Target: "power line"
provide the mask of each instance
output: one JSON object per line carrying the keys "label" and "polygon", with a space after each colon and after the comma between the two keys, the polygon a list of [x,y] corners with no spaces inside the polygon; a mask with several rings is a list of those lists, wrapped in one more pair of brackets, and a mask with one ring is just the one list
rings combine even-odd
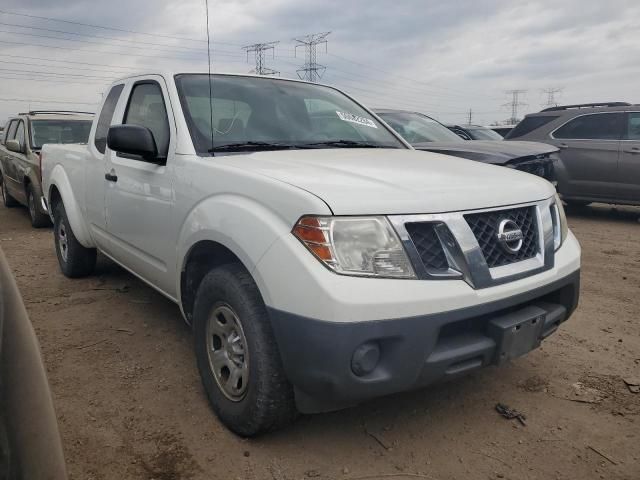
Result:
{"label": "power line", "polygon": [[[384,85],[377,87],[374,85],[361,86],[364,85],[356,79],[345,77],[336,72],[345,73],[350,76],[363,77],[359,75],[332,67],[331,72],[332,81],[330,83],[348,93],[353,92],[358,92],[373,100],[364,102],[375,107],[383,107],[379,104],[381,98],[387,100],[392,99],[394,103],[386,105],[390,108],[401,108],[409,110],[421,110],[425,112],[436,114],[449,114],[466,115],[467,111],[439,111],[442,105],[427,104],[416,99],[416,95],[411,95],[403,96],[403,94],[393,93]],[[376,80],[369,77],[364,77],[373,82],[389,83],[381,80]],[[474,112],[474,113],[489,114],[500,113],[499,111],[485,112]],[[295,65],[294,63],[276,58],[277,60],[286,64]],[[403,87],[402,89],[403,93],[407,88]],[[358,82],[355,86],[352,82]],[[396,88],[393,92],[398,92]],[[334,81],[333,77],[337,77]],[[394,87],[398,85],[393,84]]]}
{"label": "power line", "polygon": [[[10,23],[0,22],[0,25],[49,32],[77,36],[103,39],[121,42],[142,44],[145,45],[159,46],[167,48],[176,48],[180,49],[204,51],[204,48],[196,48],[177,45],[173,45],[151,42],[147,42],[139,40],[135,40],[121,39],[114,37],[98,35],[85,33],[73,32],[65,30],[51,29],[38,26],[39,27]],[[232,45],[220,42],[211,42],[214,43],[218,43],[226,45]],[[61,38],[59,39],[63,40],[65,39]]]}
{"label": "power line", "polygon": [[[0,14],[24,17],[57,22],[88,27],[122,32],[153,37],[157,37],[199,42],[206,42],[206,40],[160,34],[155,34],[144,32],[113,27],[111,27],[93,24],[89,24],[75,21],[65,20],[48,17],[34,15],[21,13],[17,13],[0,10]],[[240,46],[233,44],[227,44],[234,46]]]}
{"label": "power line", "polygon": [[[90,83],[86,81],[82,82],[72,81],[54,80],[50,78],[44,78],[38,77],[40,78],[26,77],[15,77],[0,76],[1,79],[12,80],[28,81],[45,82],[51,83],[72,84],[89,85]],[[100,82],[101,85],[104,85],[108,82]],[[97,81],[96,83],[91,83],[93,85],[98,85]],[[21,75],[19,74],[11,74],[14,75]]]}
{"label": "power line", "polygon": [[[83,39],[71,38],[64,38],[56,36],[23,32],[17,32],[6,30],[0,30],[0,33],[5,33],[13,35],[17,35],[42,38],[51,39],[58,41],[73,42],[85,43],[97,45],[121,48],[123,47],[155,51],[159,50],[163,51],[167,49],[176,48],[186,48],[184,47],[174,47],[167,45],[155,44],[161,48],[154,48],[150,46],[138,46],[122,44],[117,44],[101,41],[95,41]],[[188,48],[187,51],[177,50],[168,50],[172,53],[183,54],[189,54],[193,52],[198,52],[202,53],[206,49],[196,48]]]}
{"label": "power line", "polygon": [[[12,61],[0,60],[0,64],[25,65],[29,66],[44,67],[49,67],[59,69],[71,69],[79,71],[90,71],[104,73],[114,73],[107,70],[102,70],[83,67],[70,66],[62,65],[44,65],[37,63],[20,62]],[[125,72],[117,72],[118,76]]]}
{"label": "power line", "polygon": [[[169,46],[164,46],[160,49],[156,48],[151,48],[147,46],[142,46],[138,47],[130,45],[123,45],[104,42],[78,39],[69,39],[46,35],[30,33],[17,32],[13,32],[5,30],[0,30],[0,33],[8,33],[14,35],[18,35],[42,38],[53,39],[58,41],[75,42],[86,43],[119,48],[123,47],[155,51],[162,51]],[[193,55],[194,52],[203,53],[207,50],[205,49],[188,49],[191,51],[168,51],[171,53],[189,55]],[[231,52],[219,50],[217,55],[236,57],[241,57],[241,55],[234,52]],[[182,58],[180,57],[170,57],[173,58]]]}
{"label": "power line", "polygon": [[242,47],[246,52],[248,62],[249,53],[254,53],[255,61],[255,67],[254,72],[259,75],[276,75],[281,73],[266,66],[265,58],[265,54],[268,50],[272,52],[273,57],[275,57],[275,47],[279,42],[275,40],[274,42],[258,43]]}
{"label": "power line", "polygon": [[[123,66],[100,63],[94,63],[74,61],[66,60],[52,59],[40,57],[35,57],[20,55],[13,55],[4,53],[0,53],[0,56],[12,58],[26,59],[60,63],[66,63],[80,65],[101,66],[105,67],[122,69],[131,70],[140,70],[135,67],[127,67]],[[56,68],[67,68],[65,67],[60,67],[53,65],[46,65]]]}
{"label": "power line", "polygon": [[0,72],[13,72],[29,74],[36,74],[56,76],[71,77],[81,77],[85,78],[98,79],[111,80],[115,78],[114,76],[107,77],[105,76],[85,75],[81,74],[61,73],[57,72],[49,72],[38,70],[7,69],[3,68],[0,68]]}
{"label": "power line", "polygon": [[12,98],[0,97],[0,101],[13,102],[41,103],[62,104],[92,105],[96,105],[100,102],[88,102],[65,100],[39,100],[19,98]]}
{"label": "power line", "polygon": [[[189,60],[188,58],[184,57],[161,55],[147,55],[136,53],[130,53],[102,50],[88,49],[72,47],[67,47],[21,42],[17,42],[2,40],[0,40],[0,43],[7,44],[26,46],[50,48],[54,49],[76,51],[91,53],[122,55],[136,57],[158,59],[167,58],[172,59]],[[242,60],[231,60],[227,59],[226,61],[232,62],[233,61],[242,62]],[[217,55],[225,55],[220,53]]]}
{"label": "power line", "polygon": [[[376,66],[363,63],[332,53],[328,53],[328,56],[332,57],[366,68],[378,71],[403,80],[424,85],[429,88],[443,90],[445,91],[458,92],[457,94],[438,94],[443,95],[455,96],[460,98],[475,97],[479,95],[468,91],[464,92],[446,87],[437,86],[430,83],[413,78],[401,75],[388,70],[386,70]],[[499,98],[497,97],[489,97],[482,95],[486,98]]]}
{"label": "power line", "polygon": [[[96,86],[101,85],[106,85],[112,82],[112,80],[85,79],[81,78],[69,77],[51,76],[47,74],[38,73],[34,74],[29,73],[7,72],[0,72],[3,76],[3,78],[9,79],[30,81],[31,80],[43,81],[48,80],[52,82],[72,83]],[[12,77],[7,77],[8,74]]]}
{"label": "power line", "polygon": [[314,83],[320,80],[326,70],[326,67],[317,63],[317,45],[324,44],[327,48],[327,42],[326,37],[332,32],[321,32],[292,39],[297,42],[295,49],[296,54],[298,47],[305,47],[305,64],[297,70],[298,75],[300,79],[306,80]]}
{"label": "power line", "polygon": [[504,104],[503,106],[511,108],[511,118],[508,120],[511,125],[519,123],[518,112],[519,107],[528,105],[527,104],[519,100],[520,96],[526,93],[526,90],[513,89],[504,92],[512,96],[512,100],[509,102]]}

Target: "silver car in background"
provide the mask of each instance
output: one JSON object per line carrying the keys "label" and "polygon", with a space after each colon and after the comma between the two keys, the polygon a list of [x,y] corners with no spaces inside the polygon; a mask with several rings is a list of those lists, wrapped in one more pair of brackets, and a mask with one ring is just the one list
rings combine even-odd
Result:
{"label": "silver car in background", "polygon": [[542,177],[554,184],[555,179],[554,164],[557,160],[557,148],[542,143],[530,142],[507,142],[491,140],[476,140],[472,141],[464,140],[458,135],[433,118],[419,112],[385,109],[375,109],[378,115],[417,150],[428,151],[511,168]]}

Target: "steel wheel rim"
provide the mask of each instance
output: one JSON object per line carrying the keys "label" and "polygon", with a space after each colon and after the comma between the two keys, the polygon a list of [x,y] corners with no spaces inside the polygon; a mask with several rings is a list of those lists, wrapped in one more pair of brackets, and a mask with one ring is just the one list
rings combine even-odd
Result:
{"label": "steel wheel rim", "polygon": [[213,308],[207,320],[206,331],[206,347],[210,369],[220,390],[229,400],[237,402],[243,399],[247,391],[249,376],[249,357],[246,339],[240,319],[231,307],[226,304],[220,304]]}
{"label": "steel wheel rim", "polygon": [[67,262],[68,254],[68,241],[66,229],[64,223],[60,223],[58,230],[58,242],[60,253],[62,258],[65,263]]}

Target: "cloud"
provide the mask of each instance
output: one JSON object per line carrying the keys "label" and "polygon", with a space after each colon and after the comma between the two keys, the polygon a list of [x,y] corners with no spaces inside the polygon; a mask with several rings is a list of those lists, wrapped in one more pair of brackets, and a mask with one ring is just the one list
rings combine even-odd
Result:
{"label": "cloud", "polygon": [[[549,86],[563,86],[562,101],[573,103],[604,99],[635,101],[639,71],[640,33],[635,23],[640,14],[638,1],[612,0],[605,3],[579,0],[553,1],[463,0],[448,2],[429,0],[390,1],[386,0],[327,0],[323,2],[299,0],[210,0],[214,69],[246,73],[253,67],[240,46],[258,42],[279,41],[274,58],[267,58],[267,64],[291,78],[304,61],[304,50],[295,50],[294,37],[319,31],[331,31],[326,53],[318,49],[318,61],[328,67],[323,80],[333,83],[373,106],[409,108],[425,111],[445,121],[462,122],[470,108],[475,112],[474,122],[487,123],[507,117],[505,90],[513,88],[528,89],[525,99],[531,112],[539,109],[542,100],[540,89]],[[204,0],[169,1],[151,0],[95,2],[87,0],[5,0],[0,11],[68,20],[76,23],[54,22],[26,16],[0,14],[0,42],[0,98],[71,100],[81,102],[97,102],[109,80],[132,71],[172,68],[180,70],[202,70],[206,68]],[[19,109],[67,105],[0,100],[0,121]],[[80,23],[105,26],[115,29],[87,27]],[[86,109],[85,103],[68,106]],[[132,31],[157,35],[139,35]]]}

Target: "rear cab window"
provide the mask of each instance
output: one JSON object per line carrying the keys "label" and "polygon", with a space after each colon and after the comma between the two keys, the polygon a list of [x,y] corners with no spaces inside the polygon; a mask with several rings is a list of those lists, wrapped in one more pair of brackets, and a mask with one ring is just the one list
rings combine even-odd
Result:
{"label": "rear cab window", "polygon": [[74,143],[83,144],[87,143],[91,127],[91,120],[68,120],[31,120],[30,127],[31,132],[30,136],[31,148],[34,150],[40,150],[44,144],[48,143],[57,144],[69,144]]}
{"label": "rear cab window", "polygon": [[96,148],[100,153],[104,154],[106,149],[106,141],[109,128],[119,99],[125,84],[118,84],[111,88],[100,113],[94,137],[94,144]]}

